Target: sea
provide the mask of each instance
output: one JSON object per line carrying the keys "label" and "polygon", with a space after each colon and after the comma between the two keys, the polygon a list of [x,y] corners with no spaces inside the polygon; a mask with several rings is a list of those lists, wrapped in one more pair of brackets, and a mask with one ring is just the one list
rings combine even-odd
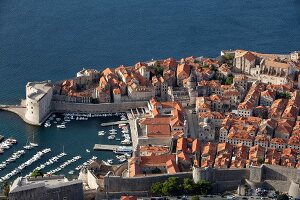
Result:
{"label": "sea", "polygon": [[[29,81],[51,80],[56,81],[73,77],[83,68],[94,68],[99,70],[109,67],[116,67],[122,64],[127,66],[142,61],[172,57],[178,59],[192,55],[196,56],[217,57],[222,49],[244,49],[269,53],[287,53],[300,49],[300,0],[266,0],[262,1],[238,0],[186,0],[182,1],[174,0],[128,0],[124,1],[116,0],[91,0],[87,1],[75,0],[0,0],[0,104],[18,104],[25,95],[25,84]],[[57,129],[54,125],[48,128],[31,126],[26,124],[16,115],[8,112],[0,112],[0,134],[7,138],[12,137],[17,139],[19,143],[0,155],[0,163],[8,158],[14,152],[21,149],[29,141],[39,142],[39,147],[26,152],[25,156],[0,171],[0,177],[8,173],[16,167],[27,160],[40,149],[45,148],[53,149],[42,160],[34,163],[23,171],[22,175],[26,174],[46,160],[64,150],[68,154],[57,165],[74,156],[81,155],[81,159],[63,170],[58,174],[66,174],[75,167],[95,155],[100,159],[115,158],[111,152],[96,152],[91,149],[95,143],[105,144],[111,142],[105,137],[98,137],[98,131],[102,130],[101,123],[118,120],[118,117],[108,117],[94,118],[87,121],[73,121],[68,124],[66,129]],[[56,167],[54,165],[44,170],[47,171]],[[87,153],[86,149],[90,149],[91,153]],[[17,176],[10,178],[11,182]]]}

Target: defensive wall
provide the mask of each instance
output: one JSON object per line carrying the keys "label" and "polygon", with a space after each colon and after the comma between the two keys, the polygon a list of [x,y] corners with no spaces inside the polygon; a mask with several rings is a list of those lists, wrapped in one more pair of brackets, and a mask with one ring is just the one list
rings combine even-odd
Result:
{"label": "defensive wall", "polygon": [[104,177],[103,183],[104,189],[103,193],[99,192],[98,197],[104,197],[103,194],[110,196],[110,192],[113,197],[123,194],[137,194],[142,193],[145,197],[148,191],[149,193],[153,183],[164,181],[173,176],[179,177],[182,181],[185,178],[192,178],[196,182],[202,180],[206,180],[212,183],[213,187],[213,193],[223,193],[227,191],[237,190],[239,188],[246,185],[254,189],[259,187],[276,190],[281,192],[285,192],[294,197],[300,197],[299,180],[299,169],[270,165],[263,165],[259,167],[251,167],[240,169],[235,169],[195,168],[190,172],[171,174],[147,176],[131,178],[126,178],[118,176],[109,175]]}

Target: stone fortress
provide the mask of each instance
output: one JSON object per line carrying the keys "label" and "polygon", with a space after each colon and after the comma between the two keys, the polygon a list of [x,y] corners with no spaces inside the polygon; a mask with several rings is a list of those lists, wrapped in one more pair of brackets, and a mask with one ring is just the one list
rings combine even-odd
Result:
{"label": "stone fortress", "polygon": [[182,180],[185,178],[193,178],[194,182],[197,182],[201,180],[206,180],[212,183],[213,187],[213,194],[221,194],[228,191],[237,191],[238,194],[245,195],[247,189],[251,189],[262,188],[279,191],[280,192],[287,193],[295,198],[300,198],[300,189],[299,185],[300,181],[300,173],[299,169],[280,166],[268,165],[263,165],[259,167],[250,166],[246,168],[238,169],[223,169],[209,168],[193,168],[192,172],[181,172],[174,174],[163,174],[130,178],[121,176],[121,175],[112,171],[107,171],[107,173],[100,176],[95,175],[93,171],[97,168],[87,169],[83,169],[80,173],[80,179],[89,184],[92,189],[97,189],[96,199],[111,198],[116,198],[121,195],[128,194],[140,196],[149,195],[151,186],[153,183],[166,181],[170,177],[178,177]]}

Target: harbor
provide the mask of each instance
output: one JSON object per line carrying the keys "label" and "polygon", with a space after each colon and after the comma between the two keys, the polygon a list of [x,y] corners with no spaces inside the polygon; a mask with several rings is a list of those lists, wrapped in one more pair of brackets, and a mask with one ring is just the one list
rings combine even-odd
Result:
{"label": "harbor", "polygon": [[[132,154],[124,152],[122,156],[114,153],[115,148],[109,151],[94,151],[95,143],[121,147],[121,141],[130,142],[130,132],[125,113],[88,114],[79,113],[52,114],[47,120],[50,126],[31,126],[24,123],[20,118],[16,118],[13,114],[0,112],[1,118],[14,118],[15,122],[14,127],[7,128],[4,124],[0,124],[0,131],[3,136],[3,152],[0,156],[0,163],[2,163],[0,173],[1,181],[12,181],[15,177],[29,175],[35,170],[39,170],[46,174],[65,175],[70,178],[78,176],[80,169],[97,159],[102,160],[108,165],[115,164],[119,164],[126,161]],[[44,154],[40,158],[33,162],[32,158],[36,159],[38,152],[44,149],[51,149],[51,151]],[[58,128],[57,125],[62,125],[62,122],[66,128]],[[115,139],[108,139],[108,136],[115,136]],[[102,130],[106,135],[98,135]],[[108,126],[101,126],[102,123],[108,123]],[[131,148],[129,145],[125,148]],[[123,117],[123,120],[119,120]]]}

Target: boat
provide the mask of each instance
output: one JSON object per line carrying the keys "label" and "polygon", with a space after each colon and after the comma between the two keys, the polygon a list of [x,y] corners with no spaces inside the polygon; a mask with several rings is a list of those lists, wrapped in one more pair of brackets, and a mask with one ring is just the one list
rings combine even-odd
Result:
{"label": "boat", "polygon": [[122,143],[120,144],[126,145],[130,145],[132,143],[129,139],[125,139],[119,143]]}
{"label": "boat", "polygon": [[128,125],[124,123],[122,123],[118,125],[120,127],[118,128],[126,127]]}
{"label": "boat", "polygon": [[121,139],[120,138],[116,138],[115,140],[120,141]]}
{"label": "boat", "polygon": [[108,136],[108,139],[110,140],[115,139],[115,135],[112,135]]}
{"label": "boat", "polygon": [[69,174],[73,175],[74,174],[74,170],[72,170],[68,172]]}
{"label": "boat", "polygon": [[112,125],[112,129],[108,130],[111,132],[116,132],[117,130],[113,128],[113,127]]}
{"label": "boat", "polygon": [[106,134],[104,133],[98,133],[98,136],[102,136]]}
{"label": "boat", "polygon": [[63,124],[60,125],[57,125],[57,128],[64,129],[67,127]]}
{"label": "boat", "polygon": [[87,151],[85,152],[90,153],[90,150],[88,149],[85,150]]}
{"label": "boat", "polygon": [[119,146],[121,147],[117,147],[113,152],[117,154],[121,154],[132,153],[132,147],[130,146]]}

